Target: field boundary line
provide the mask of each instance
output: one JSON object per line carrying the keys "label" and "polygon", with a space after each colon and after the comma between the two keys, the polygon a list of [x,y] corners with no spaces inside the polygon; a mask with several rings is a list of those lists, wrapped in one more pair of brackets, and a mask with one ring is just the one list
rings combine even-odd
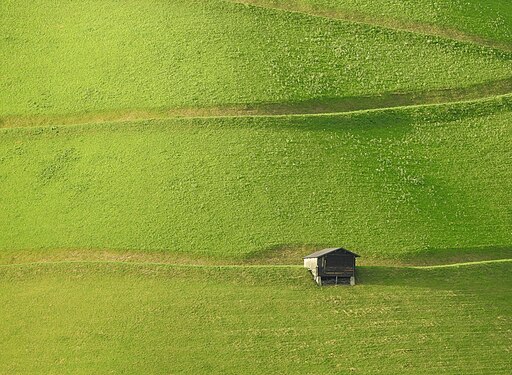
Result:
{"label": "field boundary line", "polygon": [[[66,126],[144,121],[151,121],[177,119],[211,119],[234,118],[279,118],[313,116],[327,116],[402,109],[431,107],[475,102],[474,103],[489,101],[509,97],[512,93],[512,78],[491,82],[500,84],[496,93],[488,92],[480,93],[478,89],[488,84],[477,85],[464,89],[451,89],[426,92],[403,94],[399,93],[369,97],[356,97],[333,99],[329,101],[313,100],[294,103],[272,103],[248,105],[239,108],[231,106],[217,107],[213,108],[177,109],[162,111],[154,110],[97,113],[93,114],[54,116],[12,116],[0,117],[0,130],[57,126]],[[453,92],[466,89],[472,93],[477,92],[481,96],[470,95],[466,97],[453,96]],[[374,99],[380,102],[381,106],[373,105],[365,106],[365,102],[371,104]],[[396,98],[400,99],[406,103],[395,102]],[[442,97],[444,92],[449,98]],[[423,101],[424,97],[431,98]]]}
{"label": "field boundary line", "polygon": [[291,265],[253,264],[201,264],[179,263],[153,262],[117,261],[110,260],[65,260],[61,261],[48,261],[32,262],[12,263],[0,264],[0,267],[34,266],[54,265],[69,264],[69,265],[76,264],[112,264],[140,266],[167,266],[171,267],[194,268],[264,268],[303,268],[303,265]]}
{"label": "field boundary line", "polygon": [[254,7],[304,15],[312,17],[317,17],[343,21],[363,25],[383,28],[390,30],[448,39],[459,42],[470,43],[507,52],[512,52],[512,43],[498,41],[473,34],[467,33],[459,29],[447,27],[438,26],[431,24],[419,22],[407,22],[389,17],[379,19],[375,17],[361,13],[352,11],[344,11],[332,9],[319,9],[312,6],[292,4],[271,4],[257,0],[223,0],[234,4],[241,4]]}
{"label": "field boundary line", "polygon": [[[279,264],[275,265],[269,264],[220,264],[216,265],[200,264],[186,264],[158,262],[140,262],[103,260],[72,260],[68,261],[64,260],[62,261],[48,261],[32,262],[12,263],[0,264],[0,268],[10,268],[30,266],[73,265],[75,264],[92,265],[96,264],[101,265],[117,265],[144,266],[161,266],[181,268],[209,268],[213,269],[217,268],[221,269],[228,268],[238,269],[243,268],[255,269],[262,268],[304,268],[304,265],[292,264]],[[395,266],[384,265],[358,266],[366,268],[382,267],[410,269],[431,269],[457,267],[462,267],[486,264],[507,263],[512,263],[512,259],[495,259],[493,260],[488,260],[437,265],[415,266],[409,266],[405,265]]]}

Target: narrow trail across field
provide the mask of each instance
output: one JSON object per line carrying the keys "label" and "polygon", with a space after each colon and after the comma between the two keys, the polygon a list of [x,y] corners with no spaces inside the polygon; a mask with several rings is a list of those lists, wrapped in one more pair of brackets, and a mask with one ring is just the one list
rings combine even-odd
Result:
{"label": "narrow trail across field", "polygon": [[417,266],[404,266],[407,268],[422,269],[426,269],[447,268],[454,267],[469,266],[485,264],[502,263],[507,263],[512,262],[512,259],[494,259],[492,260],[485,260],[479,261],[465,262],[446,264],[435,265]]}
{"label": "narrow trail across field", "polygon": [[312,5],[292,3],[280,4],[278,3],[259,0],[224,0],[229,2],[270,9],[332,19],[336,19],[345,21],[390,29],[397,31],[402,31],[419,34],[446,38],[462,42],[468,42],[505,51],[512,51],[512,43],[501,42],[475,35],[469,34],[454,28],[443,27],[425,23],[415,22],[407,22],[396,19],[380,17],[378,18],[362,13],[341,11],[330,9],[320,9]]}
{"label": "narrow trail across field", "polygon": [[504,95],[512,93],[512,77],[507,79],[494,81],[463,88],[457,88],[410,93],[390,93],[377,96],[368,96],[326,99],[313,99],[301,102],[289,103],[270,103],[209,107],[211,108],[181,108],[165,110],[149,110],[115,111],[100,113],[92,113],[69,115],[45,116],[16,116],[0,118],[0,128],[40,127],[41,126],[91,124],[95,123],[129,121],[139,121],[172,118],[200,118],[223,117],[310,115],[341,113],[392,108],[444,104],[483,99]]}
{"label": "narrow trail across field", "polygon": [[[177,263],[155,262],[122,261],[108,260],[63,260],[61,261],[46,261],[30,262],[16,263],[0,264],[0,268],[32,266],[85,264],[113,264],[137,266],[158,266],[179,267],[184,268],[188,267],[193,268],[254,268],[303,268],[303,265],[291,264],[207,264],[189,264]],[[394,266],[391,268],[408,269],[427,269],[448,268],[473,266],[486,264],[505,263],[512,263],[512,259],[496,259],[490,260],[477,261],[425,266],[410,266],[404,265]],[[377,264],[372,266],[358,266],[367,268],[378,267],[382,267]],[[387,264],[385,267],[389,267]]]}

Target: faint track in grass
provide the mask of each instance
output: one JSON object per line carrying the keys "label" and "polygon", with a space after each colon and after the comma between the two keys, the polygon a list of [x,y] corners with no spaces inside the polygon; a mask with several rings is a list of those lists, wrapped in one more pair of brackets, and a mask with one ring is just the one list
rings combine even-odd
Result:
{"label": "faint track in grass", "polygon": [[394,30],[444,38],[467,43],[467,42],[508,52],[512,52],[512,43],[502,42],[467,33],[455,28],[442,27],[426,23],[416,22],[407,22],[388,17],[377,18],[366,14],[352,11],[342,11],[331,9],[321,9],[303,4],[278,4],[260,0],[225,0],[225,1],[238,4],[243,4],[256,7],[306,15],[315,17],[319,17],[339,20]]}
{"label": "faint track in grass", "polygon": [[421,269],[435,269],[440,268],[461,267],[486,264],[503,263],[508,263],[512,262],[512,259],[494,259],[492,260],[487,260],[477,261],[465,262],[446,264],[431,265],[417,266],[404,266],[408,268]]}
{"label": "faint track in grass", "polygon": [[70,115],[46,116],[9,116],[0,118],[0,128],[12,128],[71,125],[111,122],[138,121],[173,118],[190,118],[274,116],[305,115],[312,115],[354,112],[358,111],[429,105],[447,104],[452,103],[485,99],[512,93],[512,78],[483,83],[463,88],[455,88],[425,91],[426,92],[388,93],[376,96],[365,96],[325,99],[312,99],[298,102],[286,103],[271,103],[232,105],[202,108],[180,108],[164,110],[149,110],[115,111],[100,113],[90,113]]}
{"label": "faint track in grass", "polygon": [[[48,261],[30,262],[16,263],[0,264],[0,268],[13,267],[33,266],[87,264],[92,264],[104,265],[113,264],[139,266],[162,266],[186,268],[242,268],[303,268],[303,265],[291,264],[210,264],[187,264],[177,263],[155,262],[122,261],[108,260],[64,260],[62,261]],[[455,263],[438,265],[414,266],[400,265],[391,268],[431,269],[444,268],[463,267],[487,264],[506,263],[512,263],[512,259],[496,259],[489,260]],[[358,266],[367,268],[378,267],[382,267],[378,265],[370,266]],[[388,264],[383,267],[389,267]]]}
{"label": "faint track in grass", "polygon": [[268,264],[202,264],[177,263],[155,262],[122,261],[106,260],[64,260],[62,261],[50,261],[30,262],[16,263],[0,264],[0,267],[36,266],[54,265],[89,264],[117,264],[122,265],[145,266],[163,266],[189,268],[302,268],[302,265],[286,265],[280,264],[276,265]]}

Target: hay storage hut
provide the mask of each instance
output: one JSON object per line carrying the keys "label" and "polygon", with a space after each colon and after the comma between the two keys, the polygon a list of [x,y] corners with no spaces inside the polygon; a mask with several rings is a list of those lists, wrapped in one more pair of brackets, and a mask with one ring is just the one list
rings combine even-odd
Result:
{"label": "hay storage hut", "polygon": [[340,247],[341,248],[329,248],[318,251],[304,257],[304,267],[310,269],[315,281],[318,285],[333,284],[355,285],[355,275],[356,259],[359,255]]}

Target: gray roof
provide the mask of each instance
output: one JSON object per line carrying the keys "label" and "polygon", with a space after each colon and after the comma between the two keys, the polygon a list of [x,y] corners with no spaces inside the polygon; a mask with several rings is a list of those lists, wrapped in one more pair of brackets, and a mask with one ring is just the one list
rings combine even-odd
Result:
{"label": "gray roof", "polygon": [[359,255],[343,248],[339,247],[337,248],[328,248],[321,250],[315,252],[304,257],[304,259],[313,258],[317,258],[330,253],[338,250],[342,250],[355,256],[356,257],[360,257]]}

